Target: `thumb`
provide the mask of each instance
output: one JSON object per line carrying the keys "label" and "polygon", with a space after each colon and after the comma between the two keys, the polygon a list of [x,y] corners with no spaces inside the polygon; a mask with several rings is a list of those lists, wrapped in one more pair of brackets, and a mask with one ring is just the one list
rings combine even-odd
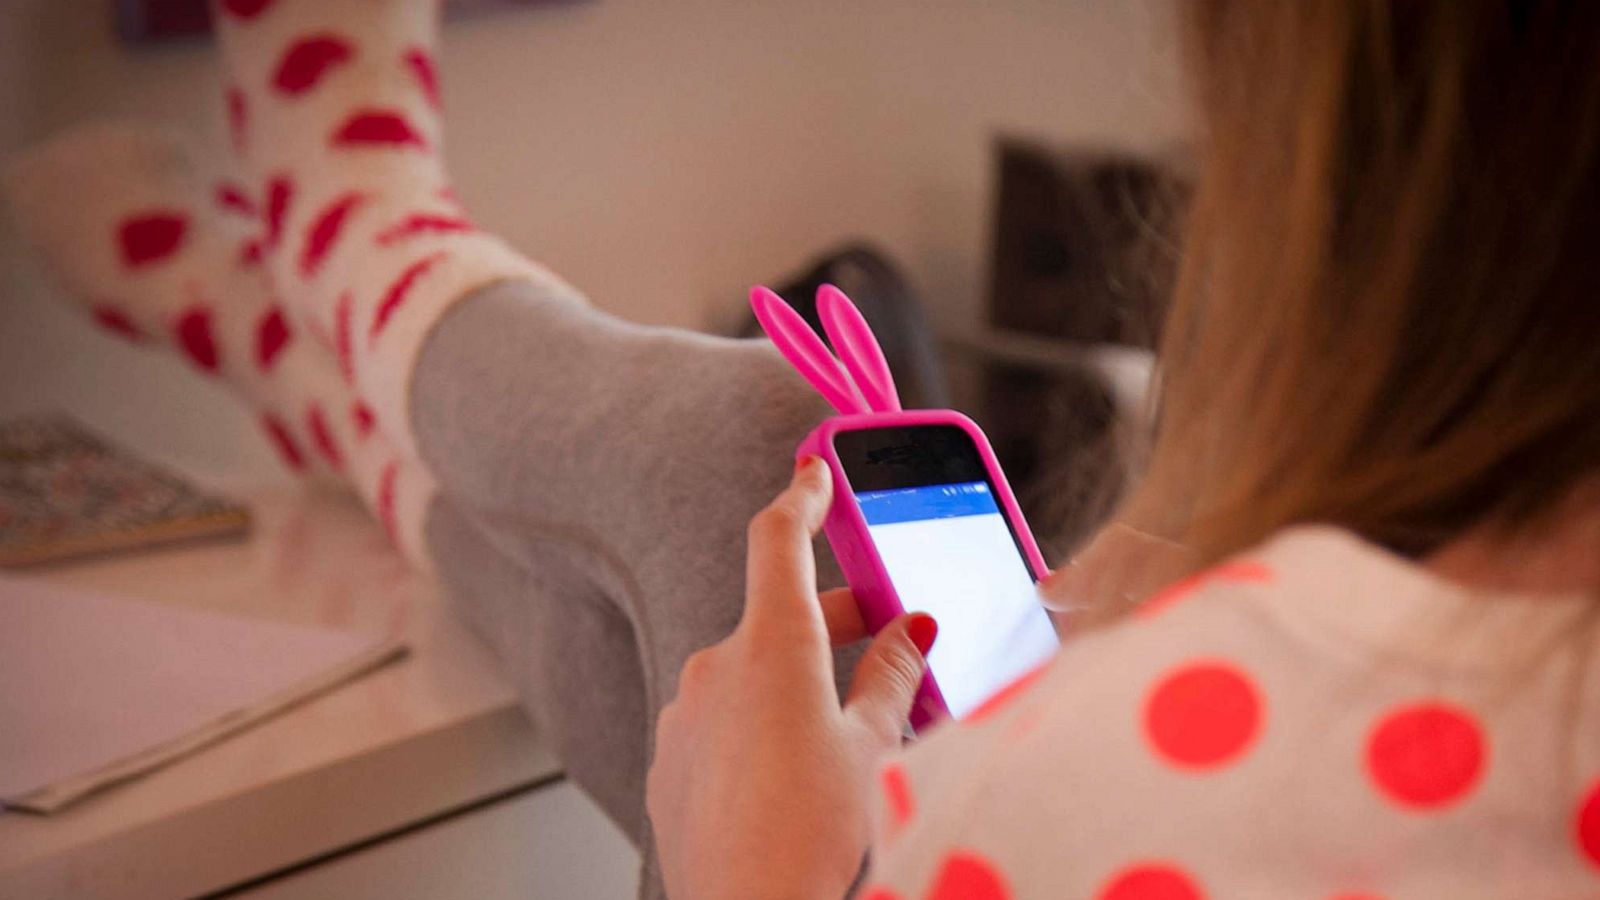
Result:
{"label": "thumb", "polygon": [[871,642],[857,667],[845,705],[845,711],[887,742],[898,745],[903,727],[926,669],[925,656],[938,633],[935,619],[925,613],[913,613],[900,616],[881,629]]}

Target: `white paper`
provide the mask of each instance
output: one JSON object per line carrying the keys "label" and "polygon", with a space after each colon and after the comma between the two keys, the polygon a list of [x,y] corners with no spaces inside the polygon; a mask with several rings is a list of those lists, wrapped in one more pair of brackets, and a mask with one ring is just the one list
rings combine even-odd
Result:
{"label": "white paper", "polygon": [[57,587],[35,580],[0,576],[0,805],[48,813],[94,790],[159,767],[403,653],[400,643],[386,638],[262,621]]}

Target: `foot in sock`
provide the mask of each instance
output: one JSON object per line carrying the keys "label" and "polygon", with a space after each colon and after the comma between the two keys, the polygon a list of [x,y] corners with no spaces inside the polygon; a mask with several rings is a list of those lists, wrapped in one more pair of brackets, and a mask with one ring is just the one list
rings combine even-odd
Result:
{"label": "foot in sock", "polygon": [[423,513],[434,489],[431,478],[376,430],[373,415],[345,383],[328,351],[303,338],[292,315],[280,304],[258,257],[253,197],[235,182],[203,179],[190,152],[173,136],[129,126],[96,126],[56,139],[31,153],[7,172],[6,193],[20,226],[58,281],[102,326],[126,338],[179,353],[203,376],[221,379],[258,412],[263,431],[289,469],[304,476],[347,483],[358,492],[413,562],[427,566],[421,535]]}
{"label": "foot in sock", "polygon": [[313,334],[330,346],[385,430],[409,453],[415,449],[408,422],[409,382],[420,345],[447,308],[477,288],[506,280],[530,280],[553,288],[546,293],[578,299],[576,292],[493,236],[475,229],[453,200],[444,166],[433,50],[437,32],[437,3],[358,0],[221,0],[215,10],[228,84],[228,110],[236,154],[263,197],[265,263]]}

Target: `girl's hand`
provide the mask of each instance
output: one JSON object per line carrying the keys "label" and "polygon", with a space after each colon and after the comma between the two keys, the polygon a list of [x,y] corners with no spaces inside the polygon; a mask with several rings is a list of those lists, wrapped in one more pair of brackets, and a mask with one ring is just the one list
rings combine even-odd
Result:
{"label": "girl's hand", "polygon": [[842,708],[835,690],[830,646],[865,637],[860,618],[847,590],[817,595],[811,541],[824,519],[832,494],[829,469],[812,457],[798,466],[791,486],[749,523],[746,607],[740,624],[727,639],[690,657],[681,672],[678,697],[660,713],[646,802],[669,896],[688,899],[843,897],[857,874],[869,842],[872,787],[880,760],[900,746],[903,724],[924,671],[924,657],[937,628],[926,614],[904,615],[879,632],[860,663]]}

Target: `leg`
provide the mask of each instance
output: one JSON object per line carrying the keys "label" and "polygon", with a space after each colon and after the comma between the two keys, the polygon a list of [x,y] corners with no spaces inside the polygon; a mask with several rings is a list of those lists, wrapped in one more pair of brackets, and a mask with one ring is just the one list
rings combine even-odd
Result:
{"label": "leg", "polygon": [[[457,599],[494,645],[525,703],[545,722],[576,776],[621,822],[642,821],[643,774],[657,712],[673,694],[684,658],[730,631],[742,606],[744,524],[784,484],[793,447],[825,409],[765,346],[632,326],[588,310],[573,288],[471,226],[441,193],[446,184],[427,61],[435,33],[427,4],[277,1],[218,13],[243,157],[266,197],[267,262],[301,318],[336,351],[384,430],[439,477],[457,527],[469,527],[542,583],[470,585],[471,573],[457,572]],[[623,692],[617,697],[590,697],[597,681]],[[649,829],[637,830],[648,861]],[[567,651],[593,643],[581,660]]]}
{"label": "leg", "polygon": [[259,261],[250,194],[229,180],[206,178],[186,145],[165,132],[125,125],[77,130],[33,150],[7,171],[5,194],[22,230],[55,280],[103,326],[129,340],[182,355],[201,377],[220,380],[258,413],[264,433],[291,472],[350,486],[360,494],[415,564],[426,567],[419,528],[433,481],[374,428],[371,414],[341,377],[331,355],[307,338],[286,311]]}
{"label": "leg", "polygon": [[[643,783],[657,712],[675,693],[678,672],[686,656],[728,634],[742,607],[744,527],[749,517],[787,482],[793,448],[824,412],[819,401],[765,345],[627,325],[583,307],[543,301],[529,285],[510,283],[475,293],[445,317],[424,349],[414,381],[412,421],[424,459],[444,484],[455,514],[530,569],[550,573],[556,590],[497,597],[492,591],[455,591],[455,600],[490,625],[486,634],[530,709],[549,709],[568,760],[587,756],[585,748],[629,747],[577,780],[595,796],[619,796],[626,813],[642,817]],[[592,710],[573,715],[589,680],[625,670],[642,707],[619,721]],[[588,648],[569,640],[567,628],[584,629],[573,609],[598,599],[617,613],[606,621],[607,638]],[[599,673],[572,680],[543,666],[593,666]],[[645,895],[660,888],[650,868],[647,827],[638,837],[646,852]],[[842,680],[854,670],[854,653],[844,652],[836,662]],[[820,578],[837,585],[837,573],[824,557]],[[615,635],[625,628],[632,644]]]}
{"label": "leg", "polygon": [[671,696],[682,657],[726,633],[736,621],[742,597],[744,529],[748,518],[787,483],[794,446],[824,413],[820,402],[763,342],[733,341],[630,325],[584,308],[543,302],[526,286],[513,283],[487,289],[462,304],[442,323],[425,349],[414,383],[413,421],[423,459],[464,512],[496,532],[513,552],[549,531],[571,535],[602,552],[611,565],[590,577],[623,607],[644,643],[646,677],[663,679],[651,687],[652,706]]}
{"label": "leg", "polygon": [[445,497],[438,498],[428,512],[425,534],[442,582],[470,627],[504,661],[503,668],[542,730],[552,738],[568,772],[637,846],[644,831],[641,785],[647,756],[636,724],[645,717],[643,676],[638,667],[634,636],[630,623],[592,584],[590,568],[604,561],[558,536],[522,546],[514,556],[508,554]]}
{"label": "leg", "polygon": [[474,226],[452,198],[442,154],[443,138],[433,60],[439,4],[398,0],[273,0],[265,3],[218,3],[214,16],[221,45],[238,163],[262,197],[263,262],[297,318],[331,351],[392,440],[406,454],[415,449],[404,413],[416,351],[441,314],[473,289],[507,280],[529,281],[577,303],[582,299],[551,273]]}

